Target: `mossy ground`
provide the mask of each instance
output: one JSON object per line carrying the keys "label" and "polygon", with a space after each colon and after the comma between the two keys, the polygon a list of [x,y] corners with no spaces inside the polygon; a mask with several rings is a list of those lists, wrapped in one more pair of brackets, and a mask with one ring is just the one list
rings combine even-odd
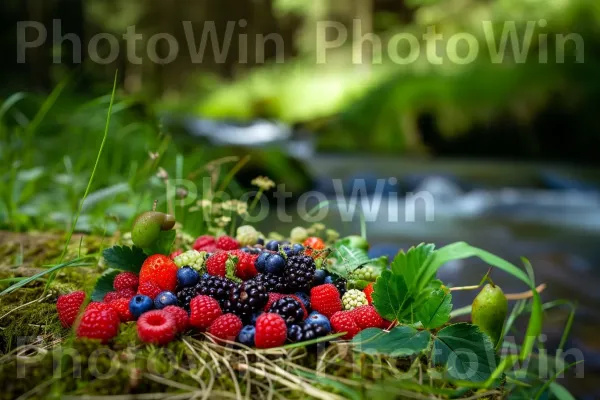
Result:
{"label": "mossy ground", "polygon": [[[332,399],[355,398],[425,398],[428,392],[422,389],[431,379],[424,360],[389,359],[354,353],[347,344],[282,350],[260,351],[215,343],[202,334],[186,336],[162,348],[141,343],[137,337],[135,323],[122,324],[120,335],[107,346],[94,341],[75,340],[70,330],[62,328],[56,314],[55,305],[57,295],[79,289],[90,290],[103,267],[99,265],[88,268],[75,267],[61,269],[48,288],[45,280],[38,280],[0,298],[0,380],[3,384],[0,399],[29,398],[56,398],[89,396],[138,395],[142,398],[311,398]],[[10,278],[33,275],[46,265],[57,261],[62,252],[63,238],[55,235],[23,235],[0,233],[3,239],[0,252],[3,256],[0,266],[0,280]],[[74,240],[77,244],[70,247],[66,260],[80,254],[93,253],[110,244],[93,236]],[[4,281],[0,286],[1,291],[11,283]],[[490,395],[499,396],[499,392],[491,391]],[[453,389],[442,385],[440,390]],[[446,397],[440,392],[437,398]]]}

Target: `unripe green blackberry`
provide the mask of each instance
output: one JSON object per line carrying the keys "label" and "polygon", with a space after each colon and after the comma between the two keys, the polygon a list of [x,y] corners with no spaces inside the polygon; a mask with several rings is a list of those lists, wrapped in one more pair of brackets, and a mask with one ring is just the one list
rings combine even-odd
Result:
{"label": "unripe green blackberry", "polygon": [[362,291],[355,289],[348,290],[343,296],[342,299],[343,306],[345,310],[352,310],[360,306],[368,305],[368,301],[365,294]]}
{"label": "unripe green blackberry", "polygon": [[258,231],[253,227],[249,225],[244,225],[237,228],[236,235],[236,239],[242,247],[245,246],[252,246],[256,244],[258,240],[259,236]]}
{"label": "unripe green blackberry", "polygon": [[196,270],[200,273],[206,272],[205,263],[205,252],[199,252],[195,250],[189,250],[179,255],[174,259],[174,263],[180,268],[186,265],[191,267]]}
{"label": "unripe green blackberry", "polygon": [[371,266],[365,266],[352,272],[350,279],[369,281],[367,282],[374,282],[380,274],[376,269]]}
{"label": "unripe green blackberry", "polygon": [[309,237],[308,233],[306,229],[302,227],[296,227],[291,230],[290,235],[290,239],[292,243],[301,243]]}

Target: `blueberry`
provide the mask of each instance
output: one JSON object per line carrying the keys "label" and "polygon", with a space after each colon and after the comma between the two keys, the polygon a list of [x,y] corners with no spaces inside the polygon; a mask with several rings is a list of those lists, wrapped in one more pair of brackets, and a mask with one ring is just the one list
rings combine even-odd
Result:
{"label": "blueberry", "polygon": [[197,284],[200,278],[200,274],[189,266],[183,266],[182,268],[178,269],[177,274],[177,280],[180,287],[186,287],[193,286]]}
{"label": "blueberry", "polygon": [[296,296],[301,300],[305,307],[305,308],[310,309],[311,304],[310,301],[309,295],[303,292],[296,292],[295,295]]}
{"label": "blueberry", "polygon": [[237,340],[240,343],[250,347],[253,347],[255,343],[254,344],[255,331],[255,327],[251,325],[247,325],[243,327],[238,335]]}
{"label": "blueberry", "polygon": [[297,254],[293,248],[293,247],[289,245],[281,246],[283,247],[281,248],[288,258]]}
{"label": "blueberry", "polygon": [[173,305],[177,306],[178,305],[178,301],[176,295],[171,292],[167,291],[165,291],[158,294],[154,301],[154,305],[156,309],[162,309],[166,307],[166,306]]}
{"label": "blueberry", "polygon": [[314,274],[313,279],[313,285],[320,285],[326,283],[327,277],[328,279],[326,270],[322,269],[317,269]]}
{"label": "blueberry", "polygon": [[255,266],[258,272],[262,273],[264,272],[266,267],[265,264],[267,260],[267,259],[273,254],[267,251],[266,251],[261,253],[255,261]]}
{"label": "blueberry", "polygon": [[278,251],[279,249],[279,242],[275,240],[270,240],[265,246],[266,249],[272,251]]}
{"label": "blueberry", "polygon": [[144,313],[153,309],[154,304],[150,297],[144,295],[138,294],[132,298],[129,304],[129,309],[133,316],[138,317]]}
{"label": "blueberry", "polygon": [[306,324],[312,324],[320,326],[327,331],[328,335],[331,331],[331,325],[329,319],[325,316],[315,311],[314,311],[310,313],[308,317],[305,321]]}
{"label": "blueberry", "polygon": [[258,312],[253,314],[252,313],[251,321],[251,325],[255,325],[257,320],[259,316],[263,314],[263,312]]}
{"label": "blueberry", "polygon": [[260,245],[264,245],[265,241],[264,242],[264,238],[260,237],[259,239],[258,237],[257,244]]}
{"label": "blueberry", "polygon": [[334,282],[333,278],[330,276],[328,276],[324,278],[324,283],[327,284],[333,284]]}
{"label": "blueberry", "polygon": [[300,244],[297,243],[292,246],[296,254],[301,254],[304,250],[304,246]]}
{"label": "blueberry", "polygon": [[265,265],[265,271],[272,274],[281,275],[284,270],[286,262],[284,257],[279,254],[273,254],[266,260]]}

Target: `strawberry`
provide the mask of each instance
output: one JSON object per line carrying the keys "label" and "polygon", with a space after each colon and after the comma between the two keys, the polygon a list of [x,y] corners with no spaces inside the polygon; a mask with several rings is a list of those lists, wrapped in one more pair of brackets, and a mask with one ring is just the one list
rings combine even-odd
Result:
{"label": "strawberry", "polygon": [[255,267],[255,261],[258,257],[258,255],[252,254],[247,253],[240,250],[235,250],[230,253],[233,254],[239,259],[236,265],[236,276],[243,280],[247,280],[252,278],[256,276],[258,272]]}
{"label": "strawberry", "polygon": [[140,285],[150,281],[155,284],[163,291],[169,291],[173,292],[175,289],[177,284],[177,280],[176,276],[178,268],[172,260],[164,255],[156,254],[147,258],[142,265],[139,276],[139,281]]}
{"label": "strawberry", "polygon": [[363,291],[366,296],[367,300],[369,305],[372,305],[372,295],[374,291],[373,284],[373,282],[371,282],[365,287]]}
{"label": "strawberry", "polygon": [[334,284],[324,284],[312,288],[310,294],[311,308],[329,318],[335,313],[342,310],[342,302],[340,298],[339,292]]}
{"label": "strawberry", "polygon": [[341,332],[345,332],[347,333],[341,338],[347,340],[352,339],[355,335],[361,331],[360,327],[355,321],[353,316],[352,311],[339,311],[332,315],[330,319],[331,326],[333,331],[337,333]]}
{"label": "strawberry", "polygon": [[354,320],[361,329],[372,328],[378,328],[384,324],[384,320],[377,312],[373,306],[369,305],[364,305],[356,308],[352,310],[352,316]]}
{"label": "strawberry", "polygon": [[217,252],[209,257],[206,261],[206,266],[208,274],[215,276],[225,277],[226,273],[226,263],[228,259],[229,255],[227,252]]}
{"label": "strawberry", "polygon": [[69,294],[59,296],[57,302],[56,306],[59,319],[63,327],[68,328],[72,326],[76,319],[79,314],[82,305],[85,299],[85,292],[81,291],[76,291]]}

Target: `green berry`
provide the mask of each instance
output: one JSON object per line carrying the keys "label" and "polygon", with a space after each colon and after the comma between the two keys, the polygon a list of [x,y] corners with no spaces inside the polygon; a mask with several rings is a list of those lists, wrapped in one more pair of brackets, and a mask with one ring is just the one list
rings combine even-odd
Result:
{"label": "green berry", "polygon": [[241,246],[252,246],[256,244],[258,240],[259,236],[259,232],[253,227],[249,225],[244,225],[237,228],[236,236],[236,240],[240,243]]}
{"label": "green berry", "polygon": [[306,229],[298,226],[298,227],[293,228],[290,233],[290,238],[291,242],[296,243],[301,243],[308,238],[309,235]]}
{"label": "green berry", "polygon": [[368,265],[363,267],[352,272],[351,279],[361,280],[371,282],[375,282],[380,274],[378,270],[371,266]]}
{"label": "green berry", "polygon": [[348,290],[343,296],[342,299],[344,310],[353,310],[353,309],[363,305],[368,305],[368,301],[366,295],[362,291],[355,289]]}
{"label": "green berry", "polygon": [[190,266],[196,265],[198,261],[203,264],[204,262],[204,258],[205,252],[199,252],[196,250],[189,250],[179,255],[174,258],[174,263],[180,268],[187,265]]}
{"label": "green berry", "polygon": [[478,325],[482,331],[489,335],[494,345],[496,345],[500,339],[504,323],[508,309],[508,302],[501,288],[492,284],[487,284],[476,297],[472,304],[472,320],[473,324]]}

